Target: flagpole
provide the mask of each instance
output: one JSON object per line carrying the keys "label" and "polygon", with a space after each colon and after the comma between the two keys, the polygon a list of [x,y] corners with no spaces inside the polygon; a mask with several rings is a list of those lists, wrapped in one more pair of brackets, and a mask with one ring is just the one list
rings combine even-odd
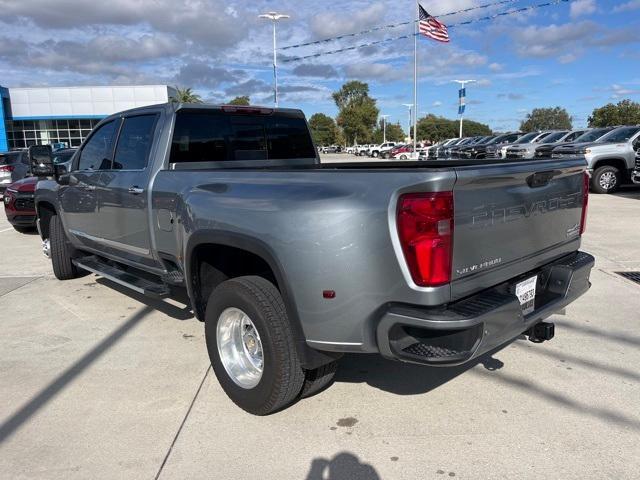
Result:
{"label": "flagpole", "polygon": [[418,105],[417,101],[418,97],[417,90],[418,66],[418,52],[417,47],[418,43],[419,21],[419,0],[416,0],[416,20],[414,23],[414,103],[414,110],[413,117],[414,115],[413,136],[413,155],[416,159],[420,157],[417,156],[417,119]]}

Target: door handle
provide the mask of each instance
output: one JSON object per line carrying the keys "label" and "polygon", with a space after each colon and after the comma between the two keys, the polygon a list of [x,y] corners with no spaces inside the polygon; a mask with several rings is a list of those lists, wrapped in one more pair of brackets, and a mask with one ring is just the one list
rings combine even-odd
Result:
{"label": "door handle", "polygon": [[137,195],[144,193],[144,189],[140,188],[136,186],[131,186],[130,188],[129,186],[128,192],[132,194]]}
{"label": "door handle", "polygon": [[93,191],[97,188],[93,185],[83,184],[79,184],[79,188],[86,191]]}

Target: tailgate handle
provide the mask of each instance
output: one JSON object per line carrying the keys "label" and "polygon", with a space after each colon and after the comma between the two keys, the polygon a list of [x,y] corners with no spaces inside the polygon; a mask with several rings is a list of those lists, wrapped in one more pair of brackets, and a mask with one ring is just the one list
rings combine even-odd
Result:
{"label": "tailgate handle", "polygon": [[562,172],[556,170],[554,171],[537,172],[527,177],[527,184],[532,188],[536,188],[540,187],[545,186],[557,175]]}

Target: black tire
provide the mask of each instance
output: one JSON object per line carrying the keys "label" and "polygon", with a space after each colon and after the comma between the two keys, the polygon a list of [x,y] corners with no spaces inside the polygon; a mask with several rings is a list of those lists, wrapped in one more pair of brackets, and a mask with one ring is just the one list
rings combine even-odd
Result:
{"label": "black tire", "polygon": [[80,277],[77,267],[72,262],[72,251],[65,234],[62,223],[59,216],[55,215],[51,217],[49,229],[50,237],[50,241],[51,257],[54,274],[58,280],[68,280]]}
{"label": "black tire", "polygon": [[593,174],[591,181],[591,190],[595,193],[602,194],[606,194],[615,192],[621,184],[622,178],[620,171],[616,167],[610,166],[604,166],[596,169]]}
{"label": "black tire", "polygon": [[338,361],[334,361],[315,369],[305,371],[305,379],[300,398],[306,398],[315,395],[329,386],[333,381],[338,365]]}
{"label": "black tire", "polygon": [[[224,391],[234,403],[244,410],[255,415],[267,415],[287,407],[299,397],[305,378],[296,350],[294,337],[283,300],[279,292],[273,284],[261,277],[253,276],[246,276],[232,279],[221,283],[211,294],[208,301],[205,318],[205,333],[207,348],[213,369]],[[240,309],[248,315],[255,326],[261,339],[263,351],[263,371],[259,382],[252,388],[244,388],[235,383],[226,370],[220,358],[217,343],[217,324],[222,311],[234,307]]]}
{"label": "black tire", "polygon": [[375,151],[374,151],[371,156],[374,158],[377,158],[379,156],[379,152]]}

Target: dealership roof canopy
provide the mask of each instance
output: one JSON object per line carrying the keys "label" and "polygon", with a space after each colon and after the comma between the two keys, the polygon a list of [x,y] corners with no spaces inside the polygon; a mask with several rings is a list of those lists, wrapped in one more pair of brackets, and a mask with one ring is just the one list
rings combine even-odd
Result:
{"label": "dealership roof canopy", "polygon": [[2,100],[0,107],[0,152],[5,151],[10,147],[11,139],[7,134],[14,122],[33,120],[100,119],[117,112],[129,109],[167,102],[176,94],[175,89],[166,85],[145,85],[141,86],[93,86],[0,88],[0,96]]}

